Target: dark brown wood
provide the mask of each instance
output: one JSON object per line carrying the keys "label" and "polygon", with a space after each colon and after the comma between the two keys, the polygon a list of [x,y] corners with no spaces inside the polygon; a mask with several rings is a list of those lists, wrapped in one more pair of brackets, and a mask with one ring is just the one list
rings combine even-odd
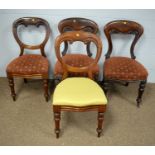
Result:
{"label": "dark brown wood", "polygon": [[[93,79],[92,70],[93,66],[95,66],[98,62],[101,55],[102,49],[102,44],[100,38],[94,34],[86,32],[80,31],[70,31],[72,32],[67,32],[62,34],[56,38],[55,45],[55,50],[58,61],[62,64],[64,70],[63,79],[67,78],[69,72],[82,72],[87,73],[89,78],[92,79]],[[80,41],[86,44],[91,41],[92,42],[94,42],[97,47],[97,53],[93,63],[88,65],[89,66],[81,67],[76,67],[70,66],[63,61],[60,50],[60,46],[62,42],[67,42],[65,41],[70,42]],[[53,105],[54,116],[55,122],[55,131],[57,139],[59,137],[60,129],[60,112],[63,111],[83,112],[88,111],[97,111],[99,112],[98,121],[98,126],[97,130],[98,134],[98,138],[100,136],[102,131],[103,117],[102,112],[103,114],[106,110],[106,105],[97,105],[91,106],[77,107],[75,106]]]}
{"label": "dark brown wood", "polygon": [[[76,17],[72,17],[74,18],[69,18],[61,20],[58,25],[59,32],[62,34],[62,33],[70,31],[83,31],[92,33],[96,34],[97,33],[99,29],[97,24],[93,21],[89,19]],[[63,57],[67,52],[68,48],[68,43],[70,43],[66,41],[65,43],[64,41],[64,49],[62,53]],[[90,48],[90,43],[87,43],[86,46],[88,56],[90,56],[91,58],[92,54]]]}
{"label": "dark brown wood", "polygon": [[54,116],[55,124],[55,128],[56,138],[59,138],[60,130],[60,123],[61,115],[61,111],[59,106],[53,106]]}
{"label": "dark brown wood", "polygon": [[103,123],[104,119],[104,112],[98,112],[98,126],[97,130],[98,136],[99,138],[101,136]]}
{"label": "dark brown wood", "polygon": [[[14,22],[12,28],[13,34],[15,39],[19,45],[21,50],[19,55],[19,59],[24,53],[24,49],[29,49],[31,50],[40,49],[41,53],[42,56],[46,57],[46,55],[44,49],[45,46],[49,38],[50,34],[50,27],[47,21],[41,18],[33,17],[22,17],[24,18],[20,18],[15,21]],[[45,27],[46,34],[44,40],[38,45],[28,45],[22,42],[19,37],[18,34],[18,29],[20,25],[24,25],[26,27],[30,25],[32,25],[36,27],[43,26]],[[13,90],[14,83],[12,81],[13,77],[17,77],[24,78],[24,82],[27,83],[27,79],[29,78],[33,78],[33,79],[37,78],[42,79],[48,79],[48,75],[43,75],[42,73],[34,74],[19,74],[12,72],[5,71],[7,72],[7,76],[9,77],[10,81],[9,81],[13,98],[15,101],[15,94]],[[48,95],[48,84],[46,80],[44,80],[45,96],[46,100],[49,100],[47,99]]]}
{"label": "dark brown wood", "polygon": [[54,112],[55,126],[56,139],[57,138],[59,138],[60,130],[60,112]]}
{"label": "dark brown wood", "polygon": [[[50,32],[50,27],[47,21],[41,18],[35,17],[24,17],[20,18],[15,21],[14,21],[12,30],[13,30],[14,37],[19,45],[21,50],[20,52],[20,56],[23,55],[24,51],[24,49],[29,49],[33,50],[40,49],[42,56],[46,57],[46,55],[44,49],[45,46],[49,38]],[[30,25],[37,26],[35,27],[44,26],[46,31],[45,39],[38,45],[28,45],[24,43],[19,39],[18,32],[18,28],[20,25],[24,25],[26,27]]]}
{"label": "dark brown wood", "polygon": [[11,91],[11,95],[13,99],[14,102],[16,99],[16,95],[14,87],[14,79],[12,77],[8,77],[8,80]]}
{"label": "dark brown wood", "polygon": [[141,102],[142,102],[142,97],[145,87],[147,81],[145,80],[143,81],[141,81],[139,85],[138,95],[137,100],[137,107],[139,107]]}
{"label": "dark brown wood", "polygon": [[[116,21],[112,21],[105,25],[104,30],[104,32],[107,38],[108,42],[108,50],[105,56],[106,59],[109,59],[111,55],[113,48],[112,40],[111,35],[114,34],[122,33],[123,34],[128,34],[135,35],[135,36],[130,48],[130,54],[132,59],[136,59],[136,56],[134,54],[134,48],[137,42],[143,33],[144,30],[142,26],[138,23],[133,21],[125,20],[114,20]],[[138,82],[142,80],[131,81],[114,79],[109,79],[104,75],[103,74],[104,79],[103,82],[103,86],[106,94],[107,94],[109,86],[109,83],[117,83],[122,85],[127,86],[132,82]],[[142,96],[144,89],[143,91],[139,91],[139,97],[137,97],[137,105],[139,108],[139,105],[141,101]],[[141,81],[139,90],[142,90],[143,84],[145,82],[142,82]],[[143,81],[147,81],[147,78],[146,80]]]}
{"label": "dark brown wood", "polygon": [[89,106],[81,107],[67,106],[53,106],[58,108],[62,111],[69,111],[78,112],[93,111],[100,111],[98,110],[102,108],[102,109],[105,113],[106,107],[107,106],[94,105],[96,106]]}
{"label": "dark brown wood", "polygon": [[26,78],[24,78],[24,83],[27,83],[28,82]]}
{"label": "dark brown wood", "polygon": [[109,82],[108,82],[104,79],[103,78],[102,85],[103,86],[102,89],[104,90],[105,94],[106,96],[109,88]]}
{"label": "dark brown wood", "polygon": [[62,55],[65,56],[67,52],[68,48],[68,42],[66,40],[64,43],[64,48],[62,52]]}
{"label": "dark brown wood", "polygon": [[48,90],[48,79],[43,79],[44,91],[45,100],[48,101],[49,97]]}
{"label": "dark brown wood", "polygon": [[104,113],[106,110],[106,105],[102,105],[88,106],[82,107],[66,106],[58,106],[54,105],[53,108],[54,116],[55,124],[55,128],[56,138],[59,138],[60,130],[60,121],[61,111],[81,112],[92,111],[98,111],[98,118],[97,116],[98,122],[98,126],[96,130],[97,130],[98,137],[100,137],[103,130],[102,128],[103,126],[104,117]]}
{"label": "dark brown wood", "polygon": [[92,43],[87,43],[86,47],[87,51],[87,54],[90,58],[92,55],[90,48],[90,44]]}
{"label": "dark brown wood", "polygon": [[135,45],[143,33],[143,31],[144,31],[142,26],[138,23],[133,21],[125,20],[115,20],[117,21],[112,21],[105,25],[104,30],[106,37],[107,37],[109,46],[108,51],[105,56],[106,56],[106,59],[110,58],[110,56],[112,52],[113,46],[112,42],[111,35],[116,33],[131,34],[135,35],[135,37],[131,45],[130,52],[132,60],[136,58],[134,54],[134,49]]}

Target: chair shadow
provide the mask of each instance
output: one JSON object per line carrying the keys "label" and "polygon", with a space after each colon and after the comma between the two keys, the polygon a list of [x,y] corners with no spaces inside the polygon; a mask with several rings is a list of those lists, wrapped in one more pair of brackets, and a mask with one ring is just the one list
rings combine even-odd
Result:
{"label": "chair shadow", "polygon": [[[23,91],[27,88],[28,89],[32,89],[30,90],[36,89],[36,87],[32,87],[35,86],[38,85],[36,86],[41,85],[42,87],[41,86],[41,90],[43,87],[43,83],[41,79],[28,79],[26,84],[25,82],[24,84],[24,79],[20,78],[22,79],[18,79],[18,82],[17,81],[17,79],[15,83],[16,88],[15,93],[16,91],[16,98],[17,100],[22,92]],[[26,85],[31,85],[32,84],[33,86],[27,87]],[[17,82],[18,84],[16,84]],[[42,82],[42,85],[41,84]]]}
{"label": "chair shadow", "polygon": [[[134,100],[132,95],[134,95],[127,91],[130,89],[128,88],[129,86],[126,87],[126,86],[124,86],[117,84],[112,84],[110,89],[109,92],[108,97],[108,101],[110,101],[111,100],[113,95],[121,97],[119,98],[122,99],[129,103],[130,104],[134,106],[136,106],[137,102],[136,101],[137,96],[135,94],[135,100]],[[128,92],[128,96],[127,94],[126,96],[127,93],[120,88],[123,87],[125,87],[124,89]],[[137,87],[136,92],[138,96],[138,88],[140,87]]]}
{"label": "chair shadow", "polygon": [[[111,100],[113,95],[119,96],[121,100],[122,99],[125,100],[125,101],[133,106],[136,106],[137,108],[137,104],[136,99],[137,99],[139,86],[138,83],[132,83],[128,84],[133,86],[129,86],[125,88],[121,89],[121,87],[125,87],[124,86],[116,84],[113,84],[111,88],[108,93],[108,96],[107,97],[109,102]],[[148,83],[145,88],[144,92],[142,96],[142,103],[141,101],[140,105],[144,105],[143,104],[146,100],[147,99],[152,97],[151,94],[152,90],[150,85]],[[128,88],[128,87],[132,87],[133,88]]]}
{"label": "chair shadow", "polygon": [[[83,120],[81,122],[80,120],[82,119],[81,116],[77,122],[77,115],[74,116],[73,113],[75,112],[65,112],[65,117],[62,117],[61,121],[62,120],[63,122],[63,118],[65,119],[63,125],[61,129],[61,135],[63,135],[65,131],[69,128],[72,128],[74,125],[74,127],[79,129],[79,131],[80,129],[82,134],[82,131],[87,131],[88,133],[88,135],[96,135],[97,137],[97,130],[96,132],[98,120],[97,119],[98,112],[96,111],[97,112],[93,112],[95,113],[97,114],[92,114],[94,115],[93,116],[90,116],[92,112],[86,112],[87,114],[86,113],[87,119],[85,116],[84,118],[85,114],[83,116]],[[103,130],[102,135],[104,135],[113,121],[110,111],[109,112],[108,108],[104,115]],[[89,130],[89,125],[84,125],[87,123],[93,123],[93,126],[94,130]],[[93,121],[89,119],[94,116],[95,115],[95,120],[93,117]],[[80,112],[76,112],[79,114],[80,116]]]}

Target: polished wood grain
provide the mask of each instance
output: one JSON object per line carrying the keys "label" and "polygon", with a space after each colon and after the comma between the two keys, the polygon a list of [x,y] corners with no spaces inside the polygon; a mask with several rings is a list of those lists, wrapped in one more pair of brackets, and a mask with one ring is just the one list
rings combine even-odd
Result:
{"label": "polished wood grain", "polygon": [[[19,44],[21,52],[20,50],[20,56],[23,55],[24,51],[24,49],[28,49],[33,50],[40,49],[42,56],[46,57],[46,55],[44,49],[47,42],[49,38],[50,34],[50,27],[47,21],[41,18],[35,17],[22,17],[24,18],[20,18],[15,21],[14,20],[13,26],[12,28],[14,37],[18,44]],[[44,40],[38,45],[28,45],[22,42],[19,37],[18,32],[18,27],[22,25],[24,25],[26,27],[30,25],[37,26],[35,27],[43,26],[45,27],[46,33]]]}
{"label": "polished wood grain", "polygon": [[[70,71],[71,72],[83,72],[87,73],[89,78],[92,79],[93,79],[92,72],[92,67],[97,64],[100,58],[102,51],[102,43],[99,37],[91,33],[79,31],[73,31],[71,32],[67,32],[60,35],[56,38],[55,45],[55,50],[58,61],[62,64],[64,70],[63,79],[67,78]],[[86,44],[91,41],[92,42],[94,42],[97,47],[97,53],[93,63],[83,67],[74,67],[69,65],[64,62],[61,55],[60,46],[63,41],[71,42],[80,41]],[[98,111],[98,125],[97,129],[98,137],[102,136],[101,135],[103,123],[104,115],[105,110],[106,112],[106,105],[85,106],[83,107],[69,106],[59,105],[53,105],[53,109],[55,122],[55,128],[56,138],[59,138],[60,132],[60,117],[61,111],[70,111],[77,112],[94,111]]]}
{"label": "polished wood grain", "polygon": [[[59,32],[62,34],[62,33],[72,31],[79,31],[90,32],[94,34],[98,34],[97,33],[99,30],[98,25],[94,21],[89,19],[76,17],[71,17],[73,18],[67,18],[60,21],[58,25]],[[64,44],[64,49],[62,53],[63,56],[67,53],[68,47],[69,42],[65,41]],[[86,45],[87,52],[88,56],[90,56],[91,58],[92,54],[90,48],[90,43],[89,41]]]}
{"label": "polished wood grain", "polygon": [[135,35],[135,37],[131,45],[130,52],[131,58],[134,59],[136,58],[134,54],[134,48],[137,42],[143,33],[143,31],[144,31],[142,26],[138,23],[133,21],[125,20],[116,20],[118,21],[114,21],[107,23],[109,24],[106,24],[104,28],[104,32],[107,38],[108,42],[108,51],[105,56],[106,56],[106,59],[110,58],[110,56],[112,52],[113,47],[111,35],[114,34],[120,33],[125,34],[131,34]]}
{"label": "polished wood grain", "polygon": [[8,77],[8,80],[11,91],[11,95],[13,99],[14,102],[16,99],[16,95],[14,87],[14,79],[12,77]]}
{"label": "polished wood grain", "polygon": [[[24,50],[27,49],[33,50],[40,49],[41,55],[44,57],[46,57],[45,51],[44,49],[47,42],[49,38],[50,34],[50,27],[47,21],[41,18],[33,17],[22,17],[24,18],[20,18],[14,21],[13,24],[12,29],[14,37],[18,44],[20,48],[20,51],[19,58],[24,54]],[[38,45],[28,45],[21,41],[19,37],[18,30],[18,28],[22,25],[26,27],[30,25],[32,25],[38,28],[40,26],[44,26],[46,34],[44,40]],[[19,74],[11,72],[7,72],[8,82],[9,80],[9,85],[11,89],[11,91],[12,97],[14,101],[16,100],[16,96],[14,88],[14,82],[13,78],[15,77],[19,77],[24,79],[24,83],[26,83],[28,82],[27,79],[32,78],[39,78],[43,79],[44,87],[44,95],[47,102],[48,100],[48,75],[42,75],[42,73],[34,74]]]}
{"label": "polished wood grain", "polygon": [[[81,73],[79,72],[87,73],[90,78],[92,79],[94,78],[92,72],[92,67],[96,65],[98,62],[100,58],[102,51],[102,43],[99,37],[91,33],[79,31],[74,31],[72,32],[67,32],[62,34],[57,37],[55,43],[55,47],[56,55],[58,60],[61,64],[63,68],[64,72],[62,79],[65,79],[68,75],[69,72],[77,73],[77,72]],[[60,48],[61,43],[65,42],[63,41],[67,41],[72,43],[76,41],[80,41],[86,44],[91,41],[92,43],[93,41],[97,48],[97,52],[94,60],[89,66],[77,67],[72,66],[68,64],[66,64],[61,55]]]}
{"label": "polished wood grain", "polygon": [[[134,49],[137,42],[142,35],[144,31],[143,26],[138,23],[134,21],[124,20],[116,20],[108,23],[104,26],[104,32],[108,41],[108,50],[106,54],[105,55],[106,61],[108,58],[109,60],[112,53],[113,48],[112,39],[112,34],[116,34],[120,33],[125,35],[128,34],[128,35],[130,34],[135,36],[131,45],[130,50],[131,59],[136,59],[136,57],[134,53]],[[117,82],[118,83],[122,85],[127,86],[132,82],[139,82],[138,96],[136,102],[137,100],[137,107],[139,107],[142,100],[142,95],[144,91],[145,86],[147,79],[143,80],[138,80],[138,79],[133,81],[131,80],[123,80],[113,79],[109,79],[104,75],[103,74],[104,78],[103,82],[104,88],[106,94],[109,88],[109,83]]]}

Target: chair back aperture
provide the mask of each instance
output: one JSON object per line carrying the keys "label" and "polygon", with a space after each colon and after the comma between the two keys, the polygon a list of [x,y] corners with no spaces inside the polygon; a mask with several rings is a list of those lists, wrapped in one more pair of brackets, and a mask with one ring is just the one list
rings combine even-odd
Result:
{"label": "chair back aperture", "polygon": [[[101,56],[102,50],[102,43],[100,38],[96,35],[91,33],[80,31],[71,31],[62,34],[57,37],[55,43],[55,50],[58,61],[60,62],[62,66],[64,71],[62,79],[68,78],[67,77],[69,72],[83,72],[87,73],[89,78],[93,79],[92,69],[98,62]],[[66,42],[64,41],[71,42],[80,41],[84,43],[85,44],[89,43],[87,42],[92,42],[96,45],[97,49],[96,57],[95,57],[94,61],[90,64],[86,66],[77,67],[73,66],[72,66],[68,64],[64,61],[63,60],[61,55],[60,46],[62,42]]]}
{"label": "chair back aperture", "polygon": [[133,21],[125,20],[115,20],[117,21],[112,21],[105,25],[104,30],[104,32],[107,38],[109,47],[108,50],[108,51],[105,56],[107,60],[110,56],[112,52],[113,47],[111,35],[114,34],[120,33],[125,34],[131,34],[135,35],[135,37],[131,45],[130,50],[130,54],[132,59],[134,59],[137,57],[134,54],[134,49],[135,45],[143,33],[144,30],[143,29],[142,25],[141,25],[138,23]]}
{"label": "chair back aperture", "polygon": [[[19,45],[21,50],[20,52],[20,56],[22,56],[24,52],[24,49],[29,49],[33,50],[40,49],[41,53],[42,56],[46,57],[46,55],[44,49],[45,46],[49,38],[50,34],[50,27],[47,21],[41,18],[35,17],[23,17],[21,18],[20,18],[15,21],[14,21],[12,29],[13,33],[15,39]],[[44,26],[45,28],[46,34],[44,40],[38,45],[28,45],[24,43],[19,39],[18,32],[18,28],[20,25],[24,25],[26,27],[30,25],[37,26],[35,27]]]}

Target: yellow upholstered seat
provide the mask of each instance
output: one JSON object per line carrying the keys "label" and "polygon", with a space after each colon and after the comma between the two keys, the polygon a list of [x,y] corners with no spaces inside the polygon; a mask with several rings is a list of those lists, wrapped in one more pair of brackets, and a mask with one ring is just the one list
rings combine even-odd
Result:
{"label": "yellow upholstered seat", "polygon": [[74,78],[68,78],[64,80],[60,83],[57,86],[54,92],[53,99],[53,105],[70,106],[80,107],[98,105],[103,105],[107,104],[107,100],[103,91],[97,83],[90,79],[81,77],[82,78],[76,77],[72,77]]}

